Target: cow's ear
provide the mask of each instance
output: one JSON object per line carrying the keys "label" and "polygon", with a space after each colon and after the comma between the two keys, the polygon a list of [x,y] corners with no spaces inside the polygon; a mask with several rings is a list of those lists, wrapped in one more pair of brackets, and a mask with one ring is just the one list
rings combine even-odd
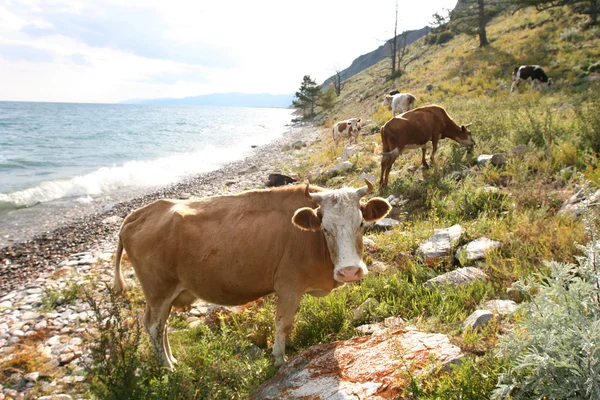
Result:
{"label": "cow's ear", "polygon": [[359,118],[358,117],[357,122],[361,122],[361,118]]}
{"label": "cow's ear", "polygon": [[320,230],[321,226],[321,219],[317,213],[314,209],[307,207],[297,209],[292,219],[294,225],[302,230],[312,231],[316,231]]}
{"label": "cow's ear", "polygon": [[373,222],[381,219],[385,217],[391,210],[391,206],[386,200],[382,198],[377,197],[371,199],[365,204],[360,206],[363,218],[366,222]]}

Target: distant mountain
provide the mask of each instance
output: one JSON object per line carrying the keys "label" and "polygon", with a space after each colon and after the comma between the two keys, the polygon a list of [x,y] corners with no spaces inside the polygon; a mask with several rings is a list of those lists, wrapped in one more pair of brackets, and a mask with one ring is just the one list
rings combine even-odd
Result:
{"label": "distant mountain", "polygon": [[[390,57],[391,52],[390,43],[392,39],[391,39],[375,50],[360,56],[354,60],[350,66],[339,73],[341,74],[342,80],[346,80],[364,70],[386,58]],[[407,46],[425,35],[430,31],[431,27],[425,27],[418,30],[408,31],[407,38]],[[325,80],[321,86],[324,90],[329,86],[330,82],[333,82],[334,76],[332,76]],[[402,39],[401,34],[397,36],[397,43],[402,43]]]}
{"label": "distant mountain", "polygon": [[234,93],[217,93],[213,94],[179,98],[145,99],[128,100],[120,103],[123,104],[145,104],[168,105],[203,105],[220,106],[243,107],[276,108],[287,108],[291,106],[294,94],[285,94],[275,95],[266,93],[260,94]]}

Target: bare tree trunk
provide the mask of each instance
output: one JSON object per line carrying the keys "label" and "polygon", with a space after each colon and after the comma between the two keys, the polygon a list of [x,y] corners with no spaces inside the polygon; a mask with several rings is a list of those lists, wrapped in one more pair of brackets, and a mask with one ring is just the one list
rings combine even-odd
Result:
{"label": "bare tree trunk", "polygon": [[391,76],[394,76],[396,71],[396,65],[397,43],[397,38],[396,40],[397,33],[398,11],[398,1],[396,1],[396,9],[395,20],[394,35],[392,41],[390,42],[391,50],[391,55],[392,67]]}
{"label": "bare tree trunk", "polygon": [[479,20],[479,40],[480,42],[479,47],[483,47],[489,45],[487,38],[486,29],[486,19],[484,5],[484,0],[478,0]]}

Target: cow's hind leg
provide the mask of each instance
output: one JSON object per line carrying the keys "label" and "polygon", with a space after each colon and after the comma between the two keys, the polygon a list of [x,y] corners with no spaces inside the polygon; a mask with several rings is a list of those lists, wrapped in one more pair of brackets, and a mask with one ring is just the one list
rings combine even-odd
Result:
{"label": "cow's hind leg", "polygon": [[[426,146],[424,146],[421,148],[422,152],[422,166],[424,169],[428,169],[429,167],[426,160]],[[432,164],[433,162],[433,152],[432,154]]]}
{"label": "cow's hind leg", "polygon": [[[169,369],[173,369],[173,364],[170,353],[170,347],[168,344],[168,338],[166,334],[166,323],[170,313],[172,298],[168,298],[161,301],[151,302],[147,301],[143,322],[149,334],[152,345],[158,357],[163,365]],[[167,341],[166,346],[165,341]]]}
{"label": "cow's hind leg", "polygon": [[295,312],[297,311],[301,298],[302,294],[278,293],[276,316],[275,324],[276,328],[275,342],[273,348],[274,361],[275,366],[281,366],[285,361],[285,344],[287,335],[290,333],[294,318]]}

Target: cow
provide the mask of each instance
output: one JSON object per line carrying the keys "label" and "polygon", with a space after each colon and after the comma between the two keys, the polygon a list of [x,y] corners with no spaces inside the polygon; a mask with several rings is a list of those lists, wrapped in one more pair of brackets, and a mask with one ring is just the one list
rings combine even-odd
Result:
{"label": "cow", "polygon": [[337,122],[332,128],[333,139],[336,147],[338,147],[339,141],[341,137],[349,137],[349,143],[351,143],[353,138],[355,143],[356,143],[361,130],[361,118],[352,118]]}
{"label": "cow", "polygon": [[301,185],[247,191],[232,195],[217,196],[193,200],[159,200],[132,212],[124,219],[119,235],[114,264],[114,291],[120,294],[125,288],[121,267],[121,253],[126,252],[141,286],[146,302],[143,321],[158,357],[165,366],[172,370],[177,361],[172,355],[167,334],[166,323],[172,307],[187,309],[198,298],[221,305],[243,305],[273,292],[277,293],[276,330],[273,353],[277,367],[285,362],[285,339],[290,330],[303,293],[322,297],[345,283],[362,279],[368,272],[362,258],[364,224],[384,218],[392,208],[386,200],[377,197],[361,204],[361,198],[372,192],[373,185],[366,180],[367,185],[358,189],[348,188],[329,190]]}
{"label": "cow", "polygon": [[380,188],[387,186],[390,171],[393,164],[399,155],[406,149],[422,148],[422,167],[429,168],[426,159],[426,146],[428,142],[432,142],[433,148],[430,159],[433,165],[439,140],[447,138],[454,140],[462,146],[473,147],[475,143],[468,128],[469,124],[460,126],[453,121],[444,108],[436,105],[429,105],[420,107],[406,112],[388,121],[380,130],[383,148],[381,167]]}
{"label": "cow", "polygon": [[516,87],[518,92],[519,85],[523,81],[530,81],[532,89],[537,81],[539,86],[544,85],[550,88],[552,85],[552,79],[548,77],[542,68],[538,65],[522,65],[514,69],[512,76],[513,76],[513,80],[510,91],[512,92]]}
{"label": "cow", "polygon": [[382,105],[390,107],[392,111],[392,116],[396,116],[399,112],[403,113],[410,110],[414,108],[414,104],[416,99],[412,94],[408,93],[399,93],[392,95],[386,95],[384,101]]}

